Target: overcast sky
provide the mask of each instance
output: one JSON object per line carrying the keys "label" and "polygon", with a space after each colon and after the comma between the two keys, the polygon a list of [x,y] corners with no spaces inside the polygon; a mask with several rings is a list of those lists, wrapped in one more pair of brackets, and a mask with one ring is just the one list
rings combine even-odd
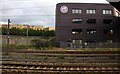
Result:
{"label": "overcast sky", "polygon": [[80,2],[85,3],[109,3],[105,0],[0,0],[0,17],[3,19],[0,19],[0,23],[7,23],[7,19],[11,19],[11,22],[15,24],[26,24],[35,25],[50,26],[55,26],[55,7],[57,3],[64,2],[69,2],[82,3]]}

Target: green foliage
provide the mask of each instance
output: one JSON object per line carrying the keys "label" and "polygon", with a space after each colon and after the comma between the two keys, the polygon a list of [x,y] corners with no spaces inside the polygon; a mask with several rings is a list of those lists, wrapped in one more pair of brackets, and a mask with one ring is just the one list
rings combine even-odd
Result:
{"label": "green foliage", "polygon": [[50,44],[52,47],[56,47],[56,42],[55,37],[51,37],[49,38]]}
{"label": "green foliage", "polygon": [[55,47],[56,46],[55,37],[40,37],[42,38],[34,39],[31,41],[33,46],[38,47],[36,48],[45,47]]}
{"label": "green foliage", "polygon": [[60,59],[64,59],[65,58],[64,55],[58,55],[57,58]]}
{"label": "green foliage", "polygon": [[[50,37],[55,36],[55,31],[53,30],[49,30],[51,31],[47,30],[37,30],[39,29],[35,30],[31,28],[29,28],[28,31],[28,35],[31,36],[39,36]],[[10,30],[10,35],[18,35],[25,36],[27,31],[27,28],[19,29],[21,28],[11,27]],[[7,29],[8,31],[7,27],[1,27],[2,31],[2,35],[7,35],[7,31],[8,33]]]}
{"label": "green foliage", "polygon": [[45,55],[44,60],[47,60],[49,58],[46,56]]}
{"label": "green foliage", "polygon": [[50,42],[48,40],[41,38],[37,39],[32,40],[32,42],[33,46],[38,47],[49,47],[50,46]]}
{"label": "green foliage", "polygon": [[10,46],[6,45],[2,46],[2,49],[8,49],[9,47],[10,50],[15,49],[26,49],[26,45],[14,45],[13,44],[9,45]]}
{"label": "green foliage", "polygon": [[2,35],[7,35],[7,28],[5,27],[1,27],[2,31]]}

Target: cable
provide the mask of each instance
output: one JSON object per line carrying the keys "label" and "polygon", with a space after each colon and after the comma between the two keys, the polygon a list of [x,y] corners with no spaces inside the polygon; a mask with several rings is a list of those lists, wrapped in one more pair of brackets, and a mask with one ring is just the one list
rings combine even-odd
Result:
{"label": "cable", "polygon": [[[33,1],[33,0],[30,0],[28,1],[28,0],[25,0],[23,1],[23,0],[4,1],[2,0],[2,1],[0,1],[0,2],[40,2],[40,3],[46,3],[46,2],[42,2],[38,0],[35,0]],[[47,3],[51,3],[51,2],[47,2]],[[52,3],[54,3],[52,2]]]}
{"label": "cable", "polygon": [[[0,2],[15,2],[24,1],[22,0],[10,0],[12,1],[5,0],[1,0]],[[27,1],[27,0],[23,0],[26,1]],[[30,1],[32,0],[29,0]]]}
{"label": "cable", "polygon": [[1,17],[24,17],[35,16],[57,16],[55,15],[15,15],[13,16],[0,16]]}
{"label": "cable", "polygon": [[[41,16],[62,16],[64,15],[58,15],[52,14],[54,15],[50,14],[52,15],[48,14],[50,15],[17,15],[5,16],[0,16],[1,17],[27,17],[36,16],[34,17]],[[70,16],[66,15],[68,16],[63,16],[66,18],[67,17],[72,17]]]}
{"label": "cable", "polygon": [[40,8],[45,7],[49,8],[50,7],[56,7],[54,6],[42,6],[38,7],[28,7],[22,8],[24,7],[20,8],[7,8],[3,9],[5,8],[0,9],[1,10],[10,10],[13,9],[11,10],[18,9],[25,9],[32,8],[30,9],[36,8]]}

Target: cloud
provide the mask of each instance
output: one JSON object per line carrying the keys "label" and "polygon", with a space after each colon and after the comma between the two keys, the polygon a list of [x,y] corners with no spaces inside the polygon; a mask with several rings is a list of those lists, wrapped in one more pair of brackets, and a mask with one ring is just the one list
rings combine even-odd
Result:
{"label": "cloud", "polygon": [[[47,4],[50,2],[45,3],[33,2],[21,2],[23,3],[15,2],[11,3],[11,4],[7,2],[7,3],[3,3],[3,7],[2,14],[3,12],[2,17],[3,15],[2,20],[3,22],[7,22],[8,17],[10,19],[11,19],[12,22],[18,24],[24,24],[28,23],[26,24],[39,25],[54,25],[54,19],[55,11],[54,13],[55,8],[55,4],[53,2],[54,6],[53,6],[51,2],[51,4]],[[52,23],[50,22],[53,21]],[[5,5],[7,4],[7,6]]]}
{"label": "cloud", "polygon": [[0,24],[9,24],[6,22],[0,22]]}
{"label": "cloud", "polygon": [[[55,25],[55,7],[57,3],[64,2],[95,2],[94,0],[89,0],[85,1],[81,0],[1,0],[2,4],[2,7],[0,7],[0,14],[2,14],[3,18],[2,16],[2,20],[0,20],[0,22],[7,22],[7,19],[11,19],[11,22],[17,24],[27,24],[36,25],[51,26]],[[106,2],[106,0],[96,0],[96,2]]]}

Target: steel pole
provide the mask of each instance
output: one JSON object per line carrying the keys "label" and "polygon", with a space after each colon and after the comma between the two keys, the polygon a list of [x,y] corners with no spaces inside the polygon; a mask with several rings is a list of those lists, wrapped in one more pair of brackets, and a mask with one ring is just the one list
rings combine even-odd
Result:
{"label": "steel pole", "polygon": [[10,24],[10,22],[11,24],[10,19],[8,19],[8,26],[7,37],[7,44],[9,47],[9,32]]}
{"label": "steel pole", "polygon": [[26,42],[27,46],[26,46],[28,49],[28,31],[29,25],[27,25],[27,29],[26,34],[27,38]]}

